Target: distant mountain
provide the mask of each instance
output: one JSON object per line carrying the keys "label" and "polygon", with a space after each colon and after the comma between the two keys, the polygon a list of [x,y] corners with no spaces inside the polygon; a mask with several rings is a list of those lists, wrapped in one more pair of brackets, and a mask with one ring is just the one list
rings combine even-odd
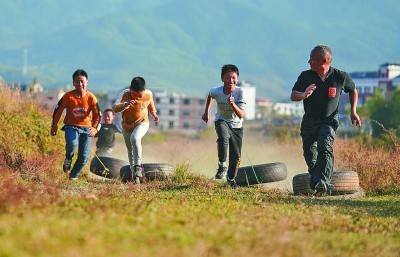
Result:
{"label": "distant mountain", "polygon": [[93,90],[104,90],[121,88],[128,85],[133,76],[140,75],[145,77],[150,87],[161,87],[191,95],[204,95],[210,86],[220,83],[219,72],[222,63],[236,63],[242,72],[240,78],[250,81],[257,85],[257,94],[277,99],[287,98],[293,83],[301,71],[308,68],[307,63],[310,48],[319,43],[329,44],[334,50],[334,66],[350,71],[373,70],[381,63],[400,60],[400,6],[397,1],[385,0],[381,1],[341,0],[324,2],[313,0],[304,1],[286,0],[265,1],[261,0],[243,1],[234,0],[204,1],[163,0],[149,2],[122,0],[103,1],[89,0],[81,1],[19,0],[2,0],[0,7],[4,15],[0,15],[0,75],[6,78],[18,79],[22,68],[24,47],[28,49],[28,78],[36,77],[48,86],[63,86],[71,81],[70,76],[75,69],[81,67],[89,72],[90,85]]}

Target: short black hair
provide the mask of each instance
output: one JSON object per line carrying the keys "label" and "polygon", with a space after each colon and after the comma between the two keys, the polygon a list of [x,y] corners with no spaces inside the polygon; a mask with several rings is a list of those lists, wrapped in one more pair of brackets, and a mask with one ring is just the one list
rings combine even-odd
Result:
{"label": "short black hair", "polygon": [[104,110],[103,113],[110,112],[112,112],[114,115],[114,111],[110,108],[108,108]]}
{"label": "short black hair", "polygon": [[239,75],[239,71],[238,67],[232,64],[225,64],[227,65],[223,65],[221,69],[221,79],[223,79],[224,75],[229,72],[233,72],[237,73],[238,77]]}
{"label": "short black hair", "polygon": [[323,56],[327,55],[331,61],[332,59],[332,51],[330,47],[326,45],[317,45],[312,49],[310,54],[310,58],[313,57],[314,54],[318,54],[318,56],[325,57]]}
{"label": "short black hair", "polygon": [[130,89],[134,91],[139,92],[145,90],[145,83],[146,85],[144,78],[140,77],[134,77],[131,82]]}
{"label": "short black hair", "polygon": [[75,78],[79,76],[83,76],[87,78],[85,79],[88,79],[88,75],[86,71],[82,69],[78,69],[73,73],[72,77],[74,81],[75,79]]}

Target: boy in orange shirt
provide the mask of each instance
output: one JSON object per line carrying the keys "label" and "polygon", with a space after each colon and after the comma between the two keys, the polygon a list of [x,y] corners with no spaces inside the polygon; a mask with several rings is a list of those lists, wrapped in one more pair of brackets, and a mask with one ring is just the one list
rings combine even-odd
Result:
{"label": "boy in orange shirt", "polygon": [[64,172],[68,172],[71,168],[71,164],[74,153],[78,147],[78,157],[69,175],[70,180],[77,180],[82,169],[87,162],[90,154],[92,137],[97,133],[97,129],[100,119],[100,111],[96,97],[92,93],[87,90],[88,82],[88,74],[83,70],[79,69],[74,72],[72,76],[75,89],[64,94],[58,103],[54,111],[51,128],[51,135],[54,136],[57,134],[58,126],[58,122],[65,108],[66,110],[66,114],[64,120],[64,125],[61,129],[65,131],[66,151],[66,155],[63,167]]}
{"label": "boy in orange shirt", "polygon": [[151,91],[145,88],[145,80],[141,77],[136,77],[131,80],[130,90],[125,92],[118,103],[118,101],[113,107],[113,111],[117,113],[122,111],[122,124],[123,132],[122,132],[128,152],[128,157],[130,164],[131,171],[136,183],[140,185],[140,180],[143,176],[141,164],[142,164],[142,152],[141,139],[147,132],[149,128],[149,122],[148,113],[150,112],[155,122],[159,123],[159,118],[157,114],[153,99],[153,95]]}

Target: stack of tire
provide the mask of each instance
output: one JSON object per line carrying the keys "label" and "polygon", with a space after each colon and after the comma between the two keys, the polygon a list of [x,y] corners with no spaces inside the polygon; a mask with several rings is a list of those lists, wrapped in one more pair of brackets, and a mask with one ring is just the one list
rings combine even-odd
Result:
{"label": "stack of tire", "polygon": [[[110,179],[120,180],[124,182],[128,182],[132,180],[129,163],[125,161],[115,158],[103,156],[95,156],[92,160],[90,164],[90,171],[96,175]],[[161,180],[170,177],[173,173],[174,168],[171,165],[162,163],[149,163],[141,165],[143,166],[144,175],[147,180]]]}
{"label": "stack of tire", "polygon": [[[332,179],[332,183],[335,189],[332,191],[332,195],[342,195],[361,194],[363,192],[359,184],[359,178],[357,173],[353,171],[345,170],[341,171],[339,170],[333,172]],[[304,173],[293,176],[293,191],[294,195],[311,195],[313,192],[310,187],[310,181],[311,177],[309,173]]]}
{"label": "stack of tire", "polygon": [[258,184],[268,183],[273,182],[285,180],[287,177],[287,168],[285,164],[280,162],[276,162],[274,163],[270,163],[262,164],[251,166],[240,167],[238,170],[237,176],[235,180],[238,186],[248,186]]}

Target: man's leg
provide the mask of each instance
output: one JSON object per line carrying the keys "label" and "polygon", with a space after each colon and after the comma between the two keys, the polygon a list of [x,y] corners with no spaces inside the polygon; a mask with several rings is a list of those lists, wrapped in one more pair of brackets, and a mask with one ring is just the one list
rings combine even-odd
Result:
{"label": "man's leg", "polygon": [[149,128],[149,123],[141,123],[136,127],[135,127],[131,134],[130,139],[130,140],[132,147],[132,156],[134,167],[133,171],[136,178],[136,183],[140,184],[140,180],[139,178],[143,177],[142,166],[141,168],[142,160],[142,146],[141,141],[144,136],[147,132]]}
{"label": "man's leg", "polygon": [[302,136],[303,148],[303,155],[307,165],[308,169],[308,171],[311,177],[310,182],[310,189],[314,189],[315,185],[321,180],[320,175],[318,174],[316,165],[317,161],[317,135],[315,131],[311,129],[303,129],[302,127],[301,138]]}
{"label": "man's leg", "polygon": [[229,136],[230,138],[229,128],[226,122],[224,121],[216,121],[215,124],[215,128],[217,136],[217,140],[218,162],[218,168],[217,173],[215,176],[216,179],[222,179],[224,176],[226,172],[227,168],[226,162],[229,143]]}
{"label": "man's leg", "polygon": [[78,157],[71,171],[70,178],[78,178],[80,173],[82,170],[84,166],[88,161],[90,155],[91,147],[92,137],[90,137],[88,133],[88,129],[84,128],[86,129],[80,129],[79,132],[79,140],[78,153]]}
{"label": "man's leg", "polygon": [[65,139],[66,145],[65,147],[66,153],[64,162],[63,167],[64,172],[68,172],[71,168],[72,159],[76,150],[78,146],[79,142],[78,138],[79,138],[78,130],[73,127],[69,126],[66,126],[64,130],[65,130]]}
{"label": "man's leg", "polygon": [[238,169],[240,165],[241,153],[242,144],[243,132],[243,128],[230,128],[230,133],[231,135],[229,141],[229,164],[227,176],[227,180],[229,181],[233,181],[236,177]]}
{"label": "man's leg", "polygon": [[318,140],[318,145],[317,149],[318,153],[316,167],[320,177],[321,182],[326,185],[327,189],[332,189],[332,182],[331,184],[332,177],[334,160],[333,151],[333,146],[335,134],[335,131],[333,127],[329,125],[322,125],[319,131]]}

